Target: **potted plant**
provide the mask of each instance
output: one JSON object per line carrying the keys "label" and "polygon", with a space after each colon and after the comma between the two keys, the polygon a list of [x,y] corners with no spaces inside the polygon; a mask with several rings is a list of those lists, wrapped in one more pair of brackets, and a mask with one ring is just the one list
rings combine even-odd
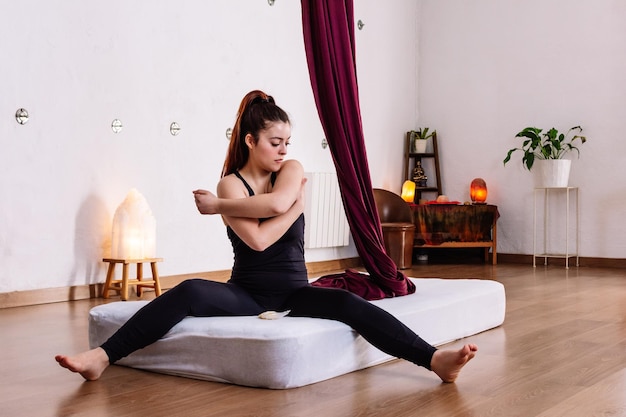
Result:
{"label": "potted plant", "polygon": [[424,153],[426,149],[427,140],[435,135],[436,135],[436,130],[430,131],[430,128],[426,127],[424,128],[420,128],[417,130],[411,130],[410,132],[412,143],[412,148],[413,152],[418,153]]}
{"label": "potted plant", "polygon": [[581,126],[576,126],[571,128],[564,134],[553,128],[545,132],[541,128],[527,127],[514,136],[524,138],[522,147],[510,149],[503,161],[504,165],[509,162],[513,153],[517,151],[522,151],[522,165],[530,171],[535,167],[536,187],[566,187],[568,183],[571,160],[562,159],[569,151],[576,151],[579,157],[580,151],[575,145],[575,141],[579,140],[581,145],[587,141],[586,137],[578,134],[582,132]]}

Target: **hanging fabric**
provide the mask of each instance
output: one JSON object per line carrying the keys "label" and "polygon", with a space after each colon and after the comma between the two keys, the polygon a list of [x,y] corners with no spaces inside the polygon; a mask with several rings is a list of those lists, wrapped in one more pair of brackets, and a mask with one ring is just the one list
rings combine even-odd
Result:
{"label": "hanging fabric", "polygon": [[328,142],[336,170],[347,218],[357,250],[369,275],[350,270],[343,273],[320,278],[313,285],[345,288],[370,300],[405,295],[415,292],[415,287],[385,253],[383,235],[374,200],[361,120],[355,58],[353,0],[302,0],[302,14],[304,41],[311,83],[319,116]]}

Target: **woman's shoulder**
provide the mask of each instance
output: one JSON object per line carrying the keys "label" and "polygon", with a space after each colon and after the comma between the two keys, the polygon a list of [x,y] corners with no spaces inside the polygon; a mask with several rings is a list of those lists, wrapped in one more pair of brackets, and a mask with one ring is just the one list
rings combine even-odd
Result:
{"label": "woman's shoulder", "polygon": [[274,183],[275,186],[279,184],[279,182],[283,184],[288,184],[299,189],[304,175],[304,170],[302,165],[299,161],[291,159],[283,162],[280,169],[275,173],[275,177],[276,181]]}
{"label": "woman's shoulder", "polygon": [[218,197],[223,198],[239,198],[247,196],[245,186],[241,180],[233,173],[232,173],[221,178],[217,185],[217,189],[216,189]]}
{"label": "woman's shoulder", "polygon": [[279,174],[284,171],[304,173],[304,169],[301,163],[297,160],[293,159],[289,159],[289,160],[284,161],[278,173]]}

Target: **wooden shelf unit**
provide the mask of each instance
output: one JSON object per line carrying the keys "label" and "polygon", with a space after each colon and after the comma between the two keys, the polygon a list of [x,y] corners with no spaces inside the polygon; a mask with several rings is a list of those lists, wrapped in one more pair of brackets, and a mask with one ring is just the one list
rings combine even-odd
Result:
{"label": "wooden shelf unit", "polygon": [[[412,180],[412,173],[418,161],[422,162],[423,160],[432,159],[434,163],[435,173],[434,172],[436,186],[416,187],[415,192],[415,197],[414,202],[417,203],[422,197],[422,193],[436,193],[435,198],[439,195],[443,194],[442,188],[438,150],[437,134],[434,131],[432,138],[432,152],[418,153],[412,152],[411,145],[411,133],[407,131],[406,136],[405,154],[404,171],[404,176],[405,180]],[[430,175],[427,171],[426,174],[429,178],[428,182],[432,181],[432,172]]]}

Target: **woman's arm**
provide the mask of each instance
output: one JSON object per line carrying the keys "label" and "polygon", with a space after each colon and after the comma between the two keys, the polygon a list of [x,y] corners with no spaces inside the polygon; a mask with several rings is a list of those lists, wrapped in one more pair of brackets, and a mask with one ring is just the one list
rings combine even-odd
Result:
{"label": "woman's arm", "polygon": [[[302,175],[299,179],[300,183],[296,199],[289,209],[284,213],[270,218],[262,222],[255,218],[237,217],[222,215],[225,222],[248,246],[257,251],[262,251],[273,244],[284,235],[289,228],[298,218],[302,213],[304,209],[304,187],[306,180]],[[220,197],[227,198],[235,198],[241,194],[242,183],[234,185],[218,187],[220,191]],[[254,197],[244,198],[239,200],[252,200]]]}
{"label": "woman's arm", "polygon": [[[271,193],[256,195],[248,198],[246,194],[236,195],[230,198],[218,197],[209,191],[203,190],[197,190],[193,192],[197,208],[201,214],[221,214],[234,217],[263,218],[273,217],[287,212],[299,196],[302,187],[303,169],[302,165],[296,160],[287,160],[278,173]],[[240,183],[239,179],[224,177],[218,186],[218,194],[222,195],[220,188],[230,188],[233,182]]]}

